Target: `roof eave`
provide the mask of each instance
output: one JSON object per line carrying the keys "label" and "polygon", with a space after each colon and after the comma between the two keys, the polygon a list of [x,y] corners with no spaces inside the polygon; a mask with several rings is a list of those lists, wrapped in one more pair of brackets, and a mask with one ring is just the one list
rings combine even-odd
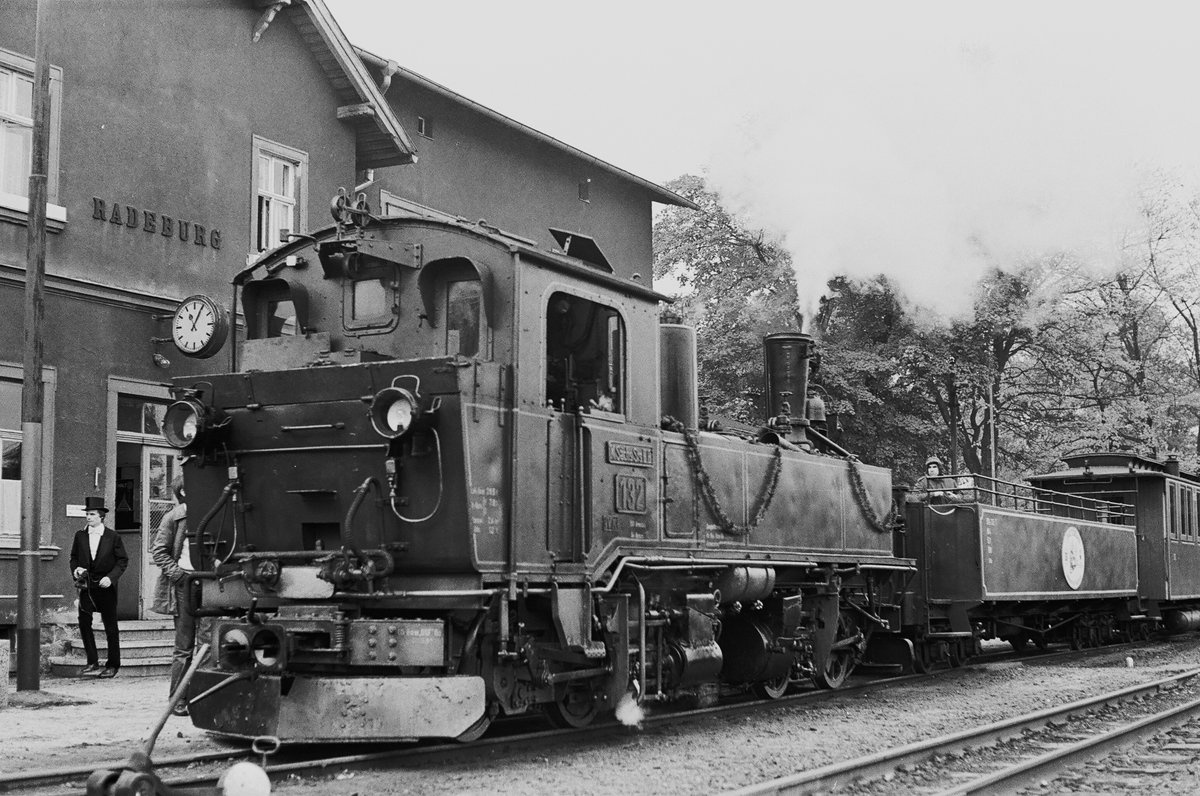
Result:
{"label": "roof eave", "polygon": [[393,68],[395,72],[429,90],[451,99],[493,120],[517,130],[533,138],[563,151],[642,188],[649,194],[652,201],[699,211],[699,206],[686,198],[657,184],[633,174],[491,109],[402,66],[355,46],[354,50],[365,65],[378,69]]}
{"label": "roof eave", "polygon": [[361,102],[372,111],[357,124],[373,124],[389,145],[386,152],[359,153],[360,167],[383,167],[417,162],[416,148],[396,116],[361,59],[322,0],[300,0],[300,4]]}

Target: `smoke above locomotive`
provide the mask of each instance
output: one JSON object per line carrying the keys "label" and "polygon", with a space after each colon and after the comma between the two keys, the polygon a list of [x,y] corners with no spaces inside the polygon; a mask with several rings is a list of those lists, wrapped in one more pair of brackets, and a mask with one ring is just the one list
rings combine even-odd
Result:
{"label": "smoke above locomotive", "polygon": [[561,726],[580,726],[626,702],[714,701],[724,688],[751,689],[776,698],[801,681],[837,688],[863,659],[909,666],[913,647],[899,635],[898,584],[915,566],[893,554],[891,473],[860,463],[823,434],[823,412],[805,399],[813,340],[793,331],[766,340],[771,420],[762,428],[700,429],[695,386],[695,343],[690,328],[659,322],[663,297],[641,282],[628,263],[609,263],[592,239],[555,229],[555,251],[482,223],[414,213],[375,219],[362,209],[344,209],[335,225],[270,252],[234,278],[235,305],[245,317],[244,341],[226,343],[231,313],[221,301],[191,296],[176,314],[177,345],[188,356],[210,356],[231,348],[228,373],[176,379],[163,429],[182,455],[204,612],[216,617],[210,658],[191,681],[191,717],[197,727],[232,736],[274,735],[289,742],[478,737],[496,717],[541,710]]}

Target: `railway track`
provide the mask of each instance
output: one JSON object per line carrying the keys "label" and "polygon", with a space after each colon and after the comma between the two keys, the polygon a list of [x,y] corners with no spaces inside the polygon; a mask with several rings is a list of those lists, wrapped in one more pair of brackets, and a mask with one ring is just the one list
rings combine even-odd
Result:
{"label": "railway track", "polygon": [[[265,767],[273,782],[290,776],[314,776],[336,771],[402,766],[411,761],[452,763],[459,759],[527,752],[535,747],[560,747],[565,743],[586,743],[635,731],[612,721],[574,730],[548,729],[540,714],[497,722],[488,736],[473,743],[421,743],[394,745],[355,746],[355,754],[344,754],[345,748],[320,745],[286,747],[266,760]],[[857,678],[836,691],[813,690],[790,694],[775,700],[748,698],[734,699],[714,707],[685,710],[649,710],[639,727],[715,716],[733,716],[808,703],[818,703],[852,694],[865,694],[900,682],[919,681],[954,675],[950,669],[932,673],[870,679]],[[82,793],[87,777],[96,769],[121,769],[125,758],[68,768],[24,772],[0,777],[0,793],[20,793],[29,796],[53,796]],[[207,752],[155,760],[155,772],[171,787],[212,786],[229,763],[244,759],[260,760],[248,748],[238,748],[223,752]]]}
{"label": "railway track", "polygon": [[[727,792],[726,796],[794,795],[824,792],[934,794],[941,796],[1014,791],[1031,784],[1052,780],[1076,764],[1112,753],[1114,749],[1181,723],[1189,726],[1187,738],[1200,740],[1200,669],[1194,669],[1140,685],[967,730]],[[1175,751],[1188,752],[1186,763],[1200,746],[1185,740]]]}
{"label": "railway track", "polygon": [[[345,754],[347,747],[311,746],[286,747],[267,761],[266,769],[275,782],[288,777],[325,776],[335,772],[404,766],[414,761],[425,763],[436,760],[446,765],[482,755],[497,756],[527,752],[537,748],[561,748],[565,742],[583,744],[627,735],[631,730],[612,721],[573,731],[549,730],[539,715],[498,722],[489,736],[468,746],[456,743],[354,746],[354,754]],[[689,710],[650,710],[640,726],[651,727],[672,722],[746,714],[799,705],[815,705],[891,687],[898,684],[957,677],[972,671],[970,666],[954,669],[940,669],[928,674],[856,678],[836,691],[809,690],[766,701],[747,697],[728,700],[715,707]],[[213,751],[155,761],[155,771],[163,781],[174,787],[212,786],[228,765],[240,759],[259,759],[244,747],[222,751]],[[39,796],[56,796],[61,793],[79,794],[89,774],[96,769],[121,769],[125,758],[64,769],[33,771],[0,777],[0,793],[13,792]],[[1017,660],[1049,664],[1119,650],[1119,646],[1077,651],[1057,650],[1017,653],[1008,650],[990,652],[972,660],[982,664]]]}

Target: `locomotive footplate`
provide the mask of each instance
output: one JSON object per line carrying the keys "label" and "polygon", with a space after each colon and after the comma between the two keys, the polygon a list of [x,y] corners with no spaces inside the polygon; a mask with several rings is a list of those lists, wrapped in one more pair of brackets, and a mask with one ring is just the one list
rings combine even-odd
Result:
{"label": "locomotive footplate", "polygon": [[[378,677],[280,676],[263,674],[252,679],[238,680],[217,691],[219,698],[204,698],[189,705],[193,724],[200,729],[224,735],[249,739],[270,734],[285,742],[322,742],[408,740],[420,738],[453,738],[462,734],[484,715],[486,707],[484,680],[478,676],[408,677]],[[188,696],[195,697],[228,679],[229,673],[205,668],[195,674]]]}

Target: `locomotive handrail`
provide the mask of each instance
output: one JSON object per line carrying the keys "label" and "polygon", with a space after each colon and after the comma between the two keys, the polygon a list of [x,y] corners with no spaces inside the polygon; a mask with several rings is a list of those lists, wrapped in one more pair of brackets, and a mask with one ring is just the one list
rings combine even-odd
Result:
{"label": "locomotive handrail", "polygon": [[[976,503],[1029,513],[1132,526],[1134,517],[1133,507],[1125,503],[1085,495],[1068,493],[1007,481],[976,473],[956,473],[937,477],[946,484],[937,491],[948,493],[952,497],[939,505],[952,506]],[[913,493],[918,502],[929,503],[930,490],[919,490]]]}

